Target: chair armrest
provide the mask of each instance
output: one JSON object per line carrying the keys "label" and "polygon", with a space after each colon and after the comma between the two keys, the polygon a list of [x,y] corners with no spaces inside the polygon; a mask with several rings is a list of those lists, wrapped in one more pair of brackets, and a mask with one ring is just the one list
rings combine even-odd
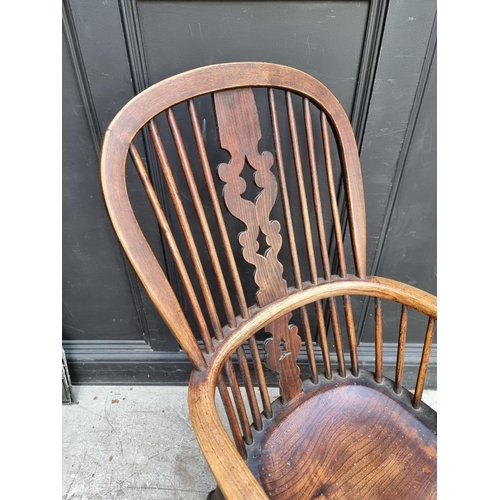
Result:
{"label": "chair armrest", "polygon": [[331,281],[322,281],[315,285],[305,283],[302,290],[289,289],[289,295],[262,308],[251,308],[251,318],[242,321],[238,327],[228,333],[226,338],[217,344],[214,353],[205,356],[208,369],[200,371],[194,370],[190,378],[188,401],[193,428],[203,453],[221,490],[228,500],[242,498],[261,500],[268,499],[266,494],[231,441],[219,417],[215,403],[215,391],[218,378],[225,363],[241,344],[267,324],[283,315],[309,303],[335,296],[352,295],[369,295],[395,301],[413,308],[433,318],[437,318],[437,300],[435,296],[411,286],[385,278],[377,277],[341,279],[336,277]]}
{"label": "chair armrest", "polygon": [[215,405],[215,388],[210,389],[212,377],[204,380],[203,372],[193,371],[190,381],[188,397],[189,409],[192,424],[201,449],[214,476],[219,487],[227,500],[238,499],[267,500],[269,498],[254,476],[230,439],[221,421]]}

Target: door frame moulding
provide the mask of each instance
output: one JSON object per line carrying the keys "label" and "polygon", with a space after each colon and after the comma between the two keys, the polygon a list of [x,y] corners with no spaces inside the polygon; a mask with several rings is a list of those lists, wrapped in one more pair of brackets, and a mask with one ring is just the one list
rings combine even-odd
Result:
{"label": "door frame moulding", "polygon": [[[435,13],[432,27],[430,33],[417,87],[415,92],[413,104],[410,113],[400,152],[396,163],[394,176],[389,194],[387,206],[379,236],[377,248],[370,272],[371,275],[377,275],[380,266],[383,252],[387,239],[391,221],[393,216],[401,182],[405,169],[409,151],[413,138],[421,107],[435,58],[437,49],[437,13]],[[365,300],[362,307],[358,321],[360,336],[362,336],[367,319],[369,300]],[[434,365],[431,369],[435,369]]]}
{"label": "door frame moulding", "polygon": [[[98,170],[103,134],[99,122],[97,113],[93,99],[89,81],[86,70],[84,58],[79,44],[77,31],[69,0],[63,0],[63,7],[62,11],[63,23],[63,32],[68,45],[72,64],[79,92],[83,103],[85,115],[90,132],[96,158],[96,165]],[[141,330],[145,345],[150,346],[150,338],[148,324],[140,292],[140,287],[138,279],[133,270],[121,247],[118,244],[130,288],[135,309],[137,313]],[[63,341],[63,346],[70,345]]]}

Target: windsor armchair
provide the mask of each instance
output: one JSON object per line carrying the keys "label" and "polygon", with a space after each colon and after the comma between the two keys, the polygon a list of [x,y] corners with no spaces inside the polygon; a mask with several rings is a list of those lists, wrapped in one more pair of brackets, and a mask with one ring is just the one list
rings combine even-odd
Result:
{"label": "windsor armchair", "polygon": [[[425,382],[437,313],[435,297],[406,284],[366,274],[365,207],[359,156],[349,120],[338,101],[324,85],[302,71],[268,63],[230,63],[199,68],[159,82],[132,99],[118,114],[105,133],[101,161],[103,190],[111,220],[122,246],[149,295],[193,365],[188,398],[194,433],[219,486],[212,497],[231,499],[305,499],[312,498],[423,499],[436,497],[436,413],[421,400]],[[162,234],[166,254],[157,255],[140,227],[127,186],[139,179]],[[363,296],[373,308],[374,366],[369,370],[359,366],[355,320]],[[418,376],[410,391],[403,386],[405,348],[410,315],[420,315],[423,348]],[[387,375],[383,361],[383,315],[387,302],[399,308],[398,345],[394,372]],[[268,388],[275,379],[281,396],[272,402]],[[225,415],[218,415],[217,390],[222,401]],[[170,265],[160,263],[167,254]],[[156,167],[163,177],[152,173]]]}

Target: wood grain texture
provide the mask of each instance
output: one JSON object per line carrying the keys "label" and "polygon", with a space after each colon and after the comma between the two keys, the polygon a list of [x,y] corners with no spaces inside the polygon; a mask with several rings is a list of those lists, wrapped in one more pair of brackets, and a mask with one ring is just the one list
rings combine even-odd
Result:
{"label": "wood grain texture", "polygon": [[429,318],[424,344],[422,352],[422,356],[415,388],[413,404],[414,408],[418,409],[420,406],[421,398],[423,393],[431,351],[432,345],[432,341],[434,333],[435,319],[433,318]]}
{"label": "wood grain texture", "polygon": [[217,386],[225,411],[236,448],[244,460],[247,457],[242,435],[238,426],[238,421],[229,393],[226,383],[222,377],[218,377]]}
{"label": "wood grain texture", "polygon": [[[125,251],[151,299],[194,365],[188,396],[193,429],[219,487],[218,495],[229,499],[305,499],[309,498],[398,499],[435,498],[435,413],[420,401],[428,364],[437,310],[435,296],[387,278],[366,276],[366,221],[362,179],[357,148],[347,115],[331,92],[314,78],[298,70],[268,63],[232,63],[195,69],[159,83],[142,92],[121,110],[106,132],[101,157],[102,185],[111,220]],[[206,353],[201,350],[178,299],[138,225],[126,191],[125,168],[127,154],[131,154],[162,231],[171,250],[206,345]],[[256,304],[247,305],[215,183],[194,98],[212,93],[221,149],[228,151],[230,160],[220,165],[217,173],[225,185],[222,197],[229,212],[247,227],[238,237],[244,259],[255,267]],[[144,125],[148,127],[188,251],[185,257],[180,251],[133,140]],[[376,375],[364,371],[359,366],[351,297],[359,295],[376,297]],[[415,396],[402,387],[407,324],[406,309],[415,309],[429,318]],[[395,382],[383,377],[381,299],[399,303],[402,310]],[[207,186],[223,251],[219,254],[193,162],[172,107],[186,101],[201,172]],[[330,136],[334,132],[347,205],[355,275],[348,273],[336,196]],[[184,202],[155,121],[164,111],[198,221],[189,220],[183,207]],[[258,152],[262,133],[252,87],[267,87],[275,151]],[[273,336],[264,346],[267,365],[278,372],[282,399],[271,404],[255,334],[263,328]],[[293,159],[292,165],[284,165],[279,117],[273,89],[284,91]],[[289,324],[295,310],[300,312],[313,377],[302,384],[296,360],[302,343],[296,326]],[[307,307],[315,307],[319,340],[325,367],[325,377],[317,369]],[[340,276],[331,274],[325,226],[328,211],[338,251]],[[352,369],[346,369],[335,298],[343,300]],[[332,370],[323,310],[323,300],[328,301],[339,368],[338,373]],[[287,231],[293,269],[293,286],[286,282],[279,256],[282,243],[281,230]],[[303,97],[306,151],[300,151],[300,142],[292,95]],[[215,278],[209,282],[192,229],[198,224]],[[241,172],[246,168],[253,169],[260,193],[253,201],[243,197],[247,187]],[[218,387],[229,422],[232,441],[217,414],[214,393]],[[226,259],[241,314],[236,316],[221,257]],[[295,230],[300,225],[304,233],[307,263],[299,260]],[[238,358],[250,409],[247,413],[233,363]],[[285,222],[282,226],[269,217],[277,199],[281,199]],[[292,209],[286,184],[291,171],[296,178],[297,195]],[[221,323],[212,293],[219,289],[228,325]],[[321,139],[315,139],[312,106],[319,107]],[[329,209],[323,213],[325,190],[321,190],[319,170],[325,169]],[[262,396],[262,415],[253,388],[252,367]],[[314,245],[318,236],[322,272],[318,273]],[[195,296],[190,274],[200,283],[200,297]],[[303,281],[300,265],[309,268],[310,280]],[[212,327],[210,332],[201,309],[201,298]],[[248,341],[253,363],[247,362],[244,344]],[[318,144],[323,144],[324,157],[315,157]],[[184,259],[192,259],[193,273],[188,273]],[[261,234],[269,249],[258,248]]]}
{"label": "wood grain texture", "polygon": [[377,388],[363,385],[363,379],[349,378],[323,391],[317,390],[301,398],[301,402],[279,414],[267,429],[263,440],[249,449],[248,454],[253,457],[251,465],[269,497],[274,500],[341,499],[363,500],[390,499],[420,500],[436,498],[436,434],[398,401]]}
{"label": "wood grain texture", "polygon": [[[245,224],[247,229],[238,235],[238,240],[241,246],[244,259],[255,266],[254,280],[258,287],[256,299],[259,305],[265,305],[285,295],[287,291],[287,284],[283,277],[283,266],[278,259],[278,254],[282,244],[281,229],[279,222],[270,220],[270,214],[276,200],[278,191],[277,181],[271,169],[274,163],[274,157],[269,151],[259,152],[258,145],[262,136],[254,97],[251,89],[239,89],[214,93],[214,102],[218,127],[220,146],[231,154],[231,160],[218,166],[218,175],[224,183],[223,198],[230,213]],[[246,200],[243,195],[247,189],[246,182],[241,175],[244,168],[253,168],[255,183],[261,190],[254,201]],[[268,248],[265,252],[259,246],[258,238],[260,233],[264,234]]]}
{"label": "wood grain texture", "polygon": [[[241,232],[238,237],[244,259],[255,267],[254,281],[258,287],[256,298],[258,305],[264,306],[287,294],[287,284],[283,277],[283,267],[277,256],[282,244],[281,226],[278,221],[270,220],[270,214],[277,197],[278,185],[275,175],[270,171],[275,159],[269,151],[259,152],[258,146],[262,135],[254,94],[250,88],[223,91],[215,93],[213,97],[217,121],[220,146],[231,154],[231,160],[218,166],[218,175],[224,183],[223,196],[229,212],[246,225],[246,231]],[[297,359],[301,344],[297,327],[289,324],[291,313],[266,326],[266,331],[273,336],[265,342],[266,363],[269,368],[279,374],[280,395],[285,402],[291,400],[301,392],[300,370],[297,364]],[[241,174],[245,167],[251,167],[255,172],[254,179],[256,184],[261,190],[254,201],[246,200],[243,195],[247,189],[246,183]],[[259,246],[258,238],[260,233],[264,234],[268,248],[264,251]]]}
{"label": "wood grain texture", "polygon": [[383,330],[382,311],[381,302],[379,298],[374,298],[375,316],[375,379],[379,384],[382,378],[383,360]]}
{"label": "wood grain texture", "polygon": [[399,331],[398,348],[395,375],[394,389],[396,393],[401,393],[404,365],[404,355],[406,343],[407,328],[408,324],[407,307],[404,305],[402,305],[401,312],[400,327]]}
{"label": "wood grain texture", "polygon": [[[362,179],[356,142],[347,116],[338,101],[325,86],[309,75],[293,68],[267,63],[230,63],[203,67],[170,78],[154,85],[142,92],[121,109],[106,131],[101,156],[101,178],[105,197],[111,219],[126,253],[143,283],[147,282],[154,302],[161,313],[165,306],[158,297],[164,293],[164,282],[156,276],[157,270],[152,274],[148,260],[155,259],[141,232],[134,229],[137,224],[129,202],[124,180],[126,159],[130,142],[143,126],[160,112],[179,103],[201,95],[222,90],[249,86],[287,89],[307,97],[322,109],[338,140],[350,214],[350,221],[357,273],[361,277],[366,276],[366,221]],[[134,249],[140,248],[141,259]],[[162,314],[168,323],[168,315]]]}
{"label": "wood grain texture", "polygon": [[219,200],[216,188],[214,183],[212,170],[209,162],[205,145],[194,101],[191,98],[188,103],[190,118],[201,164],[206,184],[215,216],[225,255],[236,291],[237,300],[240,307],[241,314],[243,318],[248,318],[248,309],[240,277],[235,260]]}
{"label": "wood grain texture", "polygon": [[167,242],[172,258],[176,265],[179,276],[184,286],[186,295],[188,299],[206,349],[209,353],[213,351],[213,346],[208,327],[205,320],[195,293],[190,276],[186,269],[183,258],[164,212],[153,188],[145,167],[139,154],[134,144],[131,144],[130,149],[131,156],[146,193],[149,199],[158,223],[166,242]]}
{"label": "wood grain texture", "polygon": [[[101,178],[105,200],[111,220],[126,254],[157,309],[198,369],[204,366],[203,357],[197,348],[193,333],[179,306],[179,302],[138,225],[128,196],[125,179],[125,165],[131,142],[138,132],[156,116],[175,105],[208,93],[248,87],[273,87],[306,96],[310,102],[321,109],[336,138],[338,145],[350,216],[351,238],[357,275],[363,278],[366,274],[366,222],[361,172],[355,139],[347,116],[337,100],[326,87],[314,78],[298,70],[279,65],[266,63],[231,63],[204,67],[175,76],[154,85],[143,91],[122,108],[106,131],[101,156]],[[191,243],[189,243],[195,262],[195,267],[201,283],[215,335],[221,339],[220,322],[216,316],[209,288],[202,277],[202,268]],[[190,232],[179,201],[175,206],[184,221],[182,225],[186,239],[191,242]],[[197,133],[197,143],[200,154],[204,154],[201,137]],[[245,316],[246,307],[239,292],[239,300]],[[323,351],[328,351],[322,336]],[[162,156],[161,148],[156,151]]]}
{"label": "wood grain texture", "polygon": [[[277,167],[280,191],[288,239],[294,277],[295,287],[299,290],[302,286],[302,279],[293,224],[293,219],[291,211],[286,176],[286,172],[283,158],[281,137],[279,127],[279,121],[276,108],[275,94],[274,89],[268,89],[268,95],[272,127],[275,150],[276,167]],[[313,381],[317,381],[318,375],[314,350],[313,340],[308,313],[306,308],[301,308],[301,318],[310,368]]]}
{"label": "wood grain texture", "polygon": [[215,246],[211,231],[196,182],[195,178],[184,142],[173,109],[168,109],[166,113],[176,147],[186,179],[188,187],[199,222],[203,236],[214,271],[226,315],[228,325],[232,327],[236,326],[235,316],[226,282],[224,276],[219,258],[218,252]]}
{"label": "wood grain texture", "polygon": [[[214,392],[219,374],[230,355],[246,340],[268,323],[287,313],[307,304],[333,296],[356,295],[369,295],[395,301],[413,308],[433,318],[437,318],[437,302],[436,297],[414,287],[381,277],[369,277],[363,280],[353,277],[347,279],[336,278],[331,283],[320,279],[318,285],[305,284],[302,290],[289,290],[289,295],[263,308],[252,308],[250,318],[242,323],[228,335],[224,342],[217,345],[214,354],[208,358],[208,368],[204,371],[194,371],[191,378],[188,396],[193,428],[203,453],[226,499],[253,498],[269,498],[265,491],[255,478],[247,463],[240,456],[228,436],[217,412],[214,399]],[[405,408],[412,412],[412,395],[403,387],[401,401],[406,400]],[[393,392],[393,382],[388,380],[385,385],[388,393]],[[303,396],[300,395],[288,404],[298,404]],[[431,422],[424,422],[427,428],[432,428]],[[311,423],[315,419],[311,415]]]}

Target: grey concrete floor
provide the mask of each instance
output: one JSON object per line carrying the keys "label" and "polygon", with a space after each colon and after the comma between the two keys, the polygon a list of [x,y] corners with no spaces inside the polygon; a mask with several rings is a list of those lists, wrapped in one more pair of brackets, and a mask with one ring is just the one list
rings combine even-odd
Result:
{"label": "grey concrete floor", "polygon": [[[116,499],[133,500],[204,500],[209,492],[215,487],[215,481],[202,455],[192,429],[187,406],[187,387],[148,386],[74,386],[76,404],[62,406],[62,500],[112,500]],[[425,391],[423,400],[437,410],[437,391]]]}

